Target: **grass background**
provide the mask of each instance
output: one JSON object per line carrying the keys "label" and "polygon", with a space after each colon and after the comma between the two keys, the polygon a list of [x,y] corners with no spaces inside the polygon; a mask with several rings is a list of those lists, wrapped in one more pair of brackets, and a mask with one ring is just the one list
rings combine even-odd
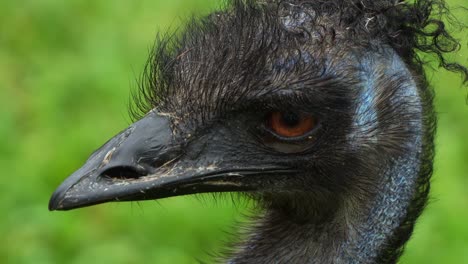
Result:
{"label": "grass background", "polygon": [[[68,0],[2,0],[0,6],[0,263],[114,263],[196,263],[197,259],[209,260],[207,252],[216,252],[229,237],[224,231],[229,229],[245,209],[235,207],[230,201],[212,202],[208,199],[204,202],[188,197],[180,197],[154,202],[108,204],[67,212],[47,212],[48,197],[61,181],[83,163],[91,152],[130,123],[126,109],[130,89],[136,85],[135,79],[141,72],[156,32],[164,31],[170,26],[175,29],[190,13],[206,13],[218,4],[216,0],[142,0],[128,1]],[[400,263],[468,263],[468,107],[465,103],[466,90],[461,88],[458,76],[441,71],[429,74],[436,91],[436,106],[439,113],[439,130],[437,138],[437,153],[431,203],[421,218]],[[467,31],[457,36],[464,41],[463,50],[454,59],[467,64]],[[457,12],[459,19],[468,24],[466,12]],[[460,4],[465,0],[450,0],[451,5]]]}

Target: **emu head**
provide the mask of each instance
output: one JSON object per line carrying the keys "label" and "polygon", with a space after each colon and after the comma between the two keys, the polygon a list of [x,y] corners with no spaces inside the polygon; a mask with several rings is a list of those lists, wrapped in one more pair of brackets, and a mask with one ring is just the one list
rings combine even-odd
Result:
{"label": "emu head", "polygon": [[257,3],[234,1],[223,11],[189,23],[182,34],[161,39],[150,58],[142,88],[135,97],[139,112],[145,113],[135,123],[111,139],[91,155],[83,166],[62,183],[50,200],[49,209],[64,210],[112,201],[128,201],[153,199],[204,192],[243,192],[289,214],[320,217],[332,214],[342,207],[362,213],[358,208],[368,208],[367,201],[382,189],[388,182],[386,171],[407,152],[418,150],[411,166],[403,168],[409,174],[420,175],[424,162],[427,179],[431,168],[433,127],[431,94],[414,51],[417,46],[417,30],[429,22],[430,2],[418,1],[419,6],[397,1],[261,1]]}

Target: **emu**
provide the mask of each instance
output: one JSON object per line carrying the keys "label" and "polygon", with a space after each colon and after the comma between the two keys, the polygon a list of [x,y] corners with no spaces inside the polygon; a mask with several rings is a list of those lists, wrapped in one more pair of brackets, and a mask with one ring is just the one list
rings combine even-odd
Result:
{"label": "emu", "polygon": [[255,201],[264,211],[255,218],[245,241],[234,247],[225,260],[229,263],[396,263],[427,201],[434,151],[435,116],[432,103],[433,93],[423,72],[423,61],[417,51],[434,54],[443,68],[459,72],[467,82],[468,70],[460,64],[447,62],[444,55],[457,50],[459,44],[446,30],[437,13],[447,11],[442,0],[328,0],[248,1],[236,0],[228,3],[223,10],[189,22],[181,34],[160,37],[147,65],[140,89],[134,94],[135,104],[131,110],[137,121],[111,139],[91,155],[84,165],[61,184],[52,196],[49,205],[49,210],[66,210],[113,201],[137,201],[208,192],[239,192]]}

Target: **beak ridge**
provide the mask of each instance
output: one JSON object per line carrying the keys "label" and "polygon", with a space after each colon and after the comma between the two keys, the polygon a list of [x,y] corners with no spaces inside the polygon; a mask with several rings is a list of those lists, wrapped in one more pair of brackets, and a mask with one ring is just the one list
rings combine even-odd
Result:
{"label": "beak ridge", "polygon": [[135,185],[132,181],[151,174],[157,170],[157,164],[162,164],[180,155],[180,147],[175,146],[169,119],[165,116],[161,116],[152,111],[146,116],[112,138],[90,156],[84,165],[65,180],[56,190],[51,197],[49,203],[49,210],[63,210],[70,206],[74,207],[99,203],[115,199],[130,192],[132,188],[124,188],[128,185]]}

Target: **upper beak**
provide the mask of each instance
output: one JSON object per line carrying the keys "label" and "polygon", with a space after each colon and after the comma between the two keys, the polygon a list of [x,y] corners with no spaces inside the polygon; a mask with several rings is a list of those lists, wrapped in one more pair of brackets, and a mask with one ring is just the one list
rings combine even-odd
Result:
{"label": "upper beak", "polygon": [[166,116],[160,115],[152,111],[146,116],[112,138],[99,149],[93,153],[83,166],[63,182],[52,195],[49,204],[49,210],[65,210],[112,201],[147,200],[194,193],[207,192],[243,191],[252,190],[258,187],[258,179],[246,176],[275,174],[285,172],[277,169],[261,168],[241,168],[234,166],[220,168],[213,166],[190,166],[190,161],[180,162],[180,157],[184,155],[183,147],[173,136],[170,119]]}

